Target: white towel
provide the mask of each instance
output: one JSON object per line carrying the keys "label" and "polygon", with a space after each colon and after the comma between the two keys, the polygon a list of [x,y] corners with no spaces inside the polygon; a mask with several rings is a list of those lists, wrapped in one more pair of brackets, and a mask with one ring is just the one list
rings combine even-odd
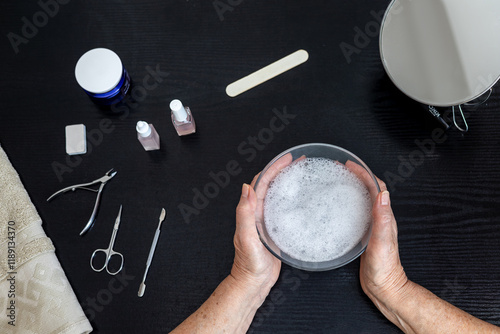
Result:
{"label": "white towel", "polygon": [[55,254],[55,249],[51,241],[46,235],[42,227],[42,221],[22,184],[18,175],[0,145],[0,329],[0,333],[5,334],[15,333],[42,334],[90,333],[92,328],[81,307]]}

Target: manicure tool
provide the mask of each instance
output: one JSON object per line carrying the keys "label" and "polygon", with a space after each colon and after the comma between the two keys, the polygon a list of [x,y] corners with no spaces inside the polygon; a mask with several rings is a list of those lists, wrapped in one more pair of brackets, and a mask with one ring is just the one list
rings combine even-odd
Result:
{"label": "manicure tool", "polygon": [[[97,192],[97,196],[93,211],[89,220],[83,229],[80,233],[80,236],[87,232],[93,225],[96,216],[100,201],[101,194],[104,187],[107,182],[116,175],[117,172],[112,169],[111,168],[104,176],[89,183],[79,184],[67,187],[60,190],[51,195],[47,200],[48,202],[54,197],[62,193],[64,193],[70,190],[74,191],[77,189],[82,189]],[[98,190],[86,187],[99,183],[101,183]]]}
{"label": "manicure tool", "polygon": [[291,54],[274,62],[273,63],[230,84],[226,88],[226,92],[228,96],[235,97],[242,93],[263,83],[295,67],[307,61],[309,56],[306,50],[299,50]]}
{"label": "manicure tool", "polygon": [[[90,260],[90,264],[92,269],[97,272],[101,272],[105,267],[107,272],[111,275],[115,275],[121,271],[123,267],[124,259],[122,254],[114,251],[113,248],[117,232],[119,227],[121,216],[122,208],[121,204],[117,218],[116,218],[112,234],[109,245],[107,249],[97,249],[93,252]],[[121,258],[121,261],[119,269],[113,272],[109,271],[108,264],[111,259],[115,255]],[[95,268],[93,264],[93,261],[96,254],[101,252],[104,253],[105,257],[104,265],[99,269]]]}
{"label": "manicure tool", "polygon": [[84,124],[76,124],[72,125],[68,125],[65,127],[66,147],[66,153],[69,155],[73,155],[84,154],[87,152],[86,133],[86,128]]}
{"label": "manicure tool", "polygon": [[138,293],[138,296],[141,297],[145,294],[144,293],[146,287],[145,282],[146,278],[153,256],[157,243],[159,237],[161,225],[164,219],[165,219],[166,213],[165,209],[163,208],[161,212],[161,214],[159,218],[159,222],[153,241],[148,257],[146,267],[144,274],[143,279],[140,285]]}

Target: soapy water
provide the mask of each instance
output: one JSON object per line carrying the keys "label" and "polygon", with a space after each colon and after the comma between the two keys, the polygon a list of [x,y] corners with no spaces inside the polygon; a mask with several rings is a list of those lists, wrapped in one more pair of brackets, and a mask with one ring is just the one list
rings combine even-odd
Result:
{"label": "soapy water", "polygon": [[264,217],[266,229],[270,237],[281,250],[297,260],[311,262],[319,262],[333,260],[346,254],[359,243],[369,228],[371,217],[371,198],[365,185],[350,171],[343,165],[326,158],[307,158],[296,161],[282,170],[270,184],[264,202]]}

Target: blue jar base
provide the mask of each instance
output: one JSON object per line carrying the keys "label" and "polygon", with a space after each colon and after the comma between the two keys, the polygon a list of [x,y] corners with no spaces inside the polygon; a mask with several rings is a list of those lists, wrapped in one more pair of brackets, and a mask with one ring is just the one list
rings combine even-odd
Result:
{"label": "blue jar base", "polygon": [[109,110],[115,105],[123,101],[129,94],[131,86],[131,80],[128,73],[124,68],[122,77],[120,81],[114,89],[109,92],[101,94],[97,94],[91,93],[87,91],[86,92],[92,102],[97,105],[100,109]]}

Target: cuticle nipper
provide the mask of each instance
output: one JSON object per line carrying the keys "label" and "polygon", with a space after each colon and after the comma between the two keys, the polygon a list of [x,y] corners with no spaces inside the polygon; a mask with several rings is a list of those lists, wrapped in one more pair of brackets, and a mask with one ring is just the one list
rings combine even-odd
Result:
{"label": "cuticle nipper", "polygon": [[[105,185],[109,180],[115,176],[117,172],[113,168],[107,172],[104,176],[93,181],[88,183],[78,184],[67,187],[60,190],[51,195],[46,201],[49,201],[56,196],[71,190],[71,191],[75,191],[77,189],[82,189],[97,192],[97,196],[93,211],[89,220],[83,229],[80,233],[80,237],[85,233],[92,227],[96,217],[102,191]],[[91,186],[98,183],[100,182],[100,185],[98,189],[87,188],[87,186]]]}

